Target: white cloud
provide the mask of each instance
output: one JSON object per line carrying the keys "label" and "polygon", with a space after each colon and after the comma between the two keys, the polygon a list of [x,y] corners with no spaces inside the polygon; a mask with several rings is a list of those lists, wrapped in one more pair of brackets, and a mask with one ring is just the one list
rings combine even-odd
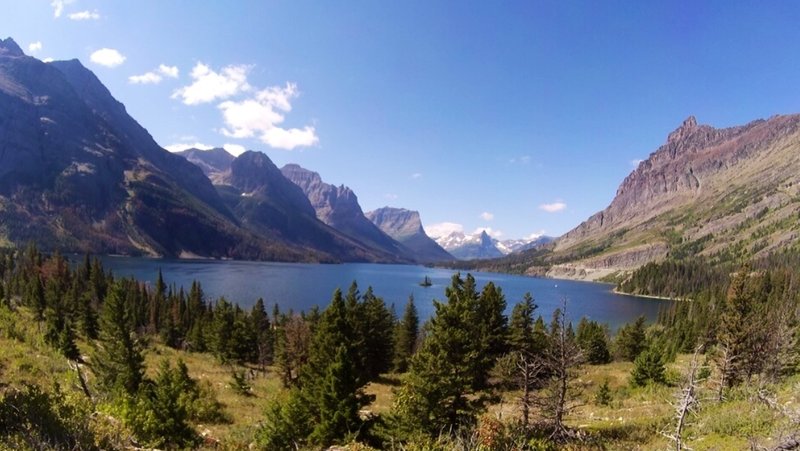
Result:
{"label": "white cloud", "polygon": [[237,144],[226,143],[222,147],[228,152],[233,155],[238,157],[240,155],[245,152],[246,152],[246,148],[244,146]]}
{"label": "white cloud", "polygon": [[479,217],[486,221],[492,221],[494,218],[494,214],[493,214],[489,212],[482,212]]}
{"label": "white cloud", "polygon": [[428,236],[435,239],[440,237],[447,236],[455,232],[463,233],[464,230],[463,225],[457,223],[447,222],[442,222],[425,226],[424,228]]}
{"label": "white cloud", "polygon": [[634,159],[630,161],[630,165],[634,168],[637,168],[641,162],[645,161],[641,159]]}
{"label": "white cloud", "polygon": [[129,77],[129,82],[133,84],[159,84],[162,80],[162,76],[154,72],[147,72],[141,75],[134,75]]}
{"label": "white cloud", "polygon": [[539,209],[540,209],[549,213],[553,213],[558,212],[564,210],[567,206],[563,201],[557,201],[552,203],[547,203],[539,205]]}
{"label": "white cloud", "polygon": [[169,66],[162,64],[155,70],[139,75],[134,75],[129,77],[129,82],[135,84],[159,84],[163,79],[163,75],[172,78],[177,78],[179,72],[177,66]]}
{"label": "white cloud", "polygon": [[503,234],[503,232],[499,230],[495,230],[490,227],[479,227],[472,232],[472,235],[480,234],[480,233],[484,232],[488,235],[493,238],[500,238]]}
{"label": "white cloud", "polygon": [[41,60],[45,63],[49,63],[55,60],[51,57],[47,57]]}
{"label": "white cloud", "polygon": [[168,66],[164,64],[159,64],[158,71],[161,75],[172,78],[178,78],[179,74],[179,70],[177,66]]}
{"label": "white cloud", "polygon": [[194,143],[176,143],[164,146],[162,147],[170,152],[178,152],[186,150],[191,148],[195,148],[201,150],[209,150],[215,147],[213,146],[197,142]]}
{"label": "white cloud", "polygon": [[53,0],[51,3],[51,7],[53,7],[54,17],[59,18],[62,14],[65,6],[74,2],[74,0]]}
{"label": "white cloud", "polygon": [[101,18],[100,14],[96,10],[91,12],[86,10],[78,12],[69,14],[68,17],[69,19],[77,21],[90,20],[97,20]]}
{"label": "white cloud", "polygon": [[398,199],[398,195],[393,193],[388,193],[384,195],[384,198],[388,200],[393,201]]}
{"label": "white cloud", "polygon": [[243,65],[232,65],[222,68],[220,72],[215,71],[205,64],[198,62],[192,70],[190,75],[193,80],[192,84],[183,87],[175,91],[172,96],[173,100],[179,98],[185,105],[196,105],[210,102],[220,99],[225,99],[242,92],[248,91],[251,87],[247,82],[247,75],[251,66]]}
{"label": "white cloud", "polygon": [[419,179],[422,178],[423,174],[418,172],[417,173],[413,173],[411,176],[411,178],[415,179]]}
{"label": "white cloud", "polygon": [[35,53],[41,50],[42,48],[42,43],[39,41],[35,41],[37,42],[33,42],[28,45],[28,51],[31,53]]}
{"label": "white cloud", "polygon": [[539,230],[541,231],[534,232],[522,238],[527,241],[532,241],[542,236],[544,236],[545,232],[545,230]]}
{"label": "white cloud", "polygon": [[302,128],[282,128],[277,126],[285,121],[285,113],[291,111],[291,100],[299,95],[296,85],[288,82],[284,87],[271,87],[256,93],[254,97],[240,101],[225,101],[218,106],[222,112],[226,127],[221,130],[225,136],[236,138],[249,138],[256,137],[271,147],[289,150],[299,147],[305,147],[317,144],[319,140],[313,126],[306,126]]}
{"label": "white cloud", "polygon": [[111,68],[121,65],[126,60],[125,56],[115,49],[107,48],[102,48],[92,53],[90,57],[91,61],[97,64]]}

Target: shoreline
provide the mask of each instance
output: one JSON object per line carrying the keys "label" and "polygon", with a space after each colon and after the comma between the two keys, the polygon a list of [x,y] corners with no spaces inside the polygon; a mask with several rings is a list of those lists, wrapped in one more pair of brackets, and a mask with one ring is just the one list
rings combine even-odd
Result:
{"label": "shoreline", "polygon": [[616,288],[611,291],[615,294],[634,297],[644,298],[657,300],[674,301],[683,302],[687,301],[691,303],[692,299],[684,298],[677,298],[666,296],[649,295],[628,293],[620,291]]}

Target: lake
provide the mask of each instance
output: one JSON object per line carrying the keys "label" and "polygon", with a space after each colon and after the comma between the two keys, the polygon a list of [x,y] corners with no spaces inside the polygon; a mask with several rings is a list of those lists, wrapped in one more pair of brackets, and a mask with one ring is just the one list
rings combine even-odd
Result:
{"label": "lake", "polygon": [[[328,304],[335,289],[340,287],[345,293],[353,280],[357,282],[362,293],[369,286],[389,304],[394,304],[399,317],[409,296],[413,294],[421,319],[426,319],[434,313],[433,300],[445,300],[444,292],[456,270],[409,265],[362,264],[358,263],[329,265],[289,263],[204,260],[178,260],[105,256],[100,258],[106,269],[111,269],[116,276],[131,277],[154,285],[159,268],[167,284],[188,289],[193,280],[199,280],[208,301],[223,297],[244,307],[251,307],[259,297],[264,299],[269,312],[274,303],[278,303],[282,311],[293,309],[297,312],[316,306],[323,308]],[[576,323],[583,316],[609,325],[613,329],[642,315],[651,321],[655,321],[659,309],[666,301],[613,294],[611,285],[585,282],[536,278],[504,274],[472,272],[480,288],[490,281],[501,287],[506,298],[509,314],[513,306],[528,292],[532,294],[538,306],[537,314],[541,314],[548,321],[553,311],[566,298],[569,318]],[[433,286],[423,288],[419,284],[427,275]]]}

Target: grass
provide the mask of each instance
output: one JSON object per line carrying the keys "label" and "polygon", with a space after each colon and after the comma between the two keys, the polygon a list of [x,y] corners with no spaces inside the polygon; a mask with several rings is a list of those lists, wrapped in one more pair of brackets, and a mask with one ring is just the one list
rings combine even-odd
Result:
{"label": "grass", "polygon": [[[580,405],[569,414],[567,422],[570,426],[584,431],[587,436],[587,448],[602,442],[600,449],[662,450],[670,443],[661,433],[674,429],[672,402],[680,388],[680,375],[684,373],[690,359],[689,355],[679,355],[674,363],[667,365],[672,386],[631,387],[628,380],[633,364],[629,362],[616,362],[604,365],[586,365],[580,369],[575,384],[579,388],[576,403]],[[791,423],[788,413],[800,414],[800,375],[795,375],[776,385],[763,384],[776,397],[776,403],[784,412],[769,407],[755,398],[757,381],[728,393],[726,402],[719,403],[714,400],[715,387],[712,381],[705,381],[700,388],[700,405],[696,415],[689,416],[684,436],[689,447],[698,451],[749,449],[752,443],[764,447],[775,446],[780,437],[797,430],[800,425]],[[270,369],[263,375],[246,367],[235,367],[221,363],[211,355],[177,351],[157,343],[152,343],[145,355],[148,375],[152,377],[163,359],[173,363],[181,359],[185,362],[192,377],[210,386],[232,421],[225,424],[196,424],[197,432],[220,441],[222,449],[246,449],[263,417],[265,404],[283,391],[277,375]],[[22,309],[13,312],[0,305],[0,389],[34,383],[47,390],[57,383],[65,390],[77,395],[81,393],[76,374],[66,360],[44,343],[36,322],[28,310]],[[376,397],[366,409],[378,415],[390,412],[396,389],[401,385],[403,375],[388,374],[365,387],[365,392]],[[519,392],[509,391],[501,394],[500,401],[489,407],[486,416],[510,423],[519,415]],[[245,370],[252,390],[250,395],[238,394],[232,385],[233,369]],[[612,399],[609,405],[596,405],[594,397],[602,382],[608,382]],[[80,342],[81,350],[86,354],[89,346]]]}

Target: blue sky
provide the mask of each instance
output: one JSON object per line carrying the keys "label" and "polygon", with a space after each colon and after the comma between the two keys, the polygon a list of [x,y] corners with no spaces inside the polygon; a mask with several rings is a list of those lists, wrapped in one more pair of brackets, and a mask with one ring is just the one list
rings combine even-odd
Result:
{"label": "blue sky", "polygon": [[440,230],[489,228],[505,240],[542,232],[559,236],[607,205],[636,160],[648,157],[689,114],[717,128],[741,124],[760,118],[800,111],[800,26],[800,4],[793,2],[491,1],[386,1],[308,2],[300,0],[216,2],[186,1],[0,0],[0,35],[13,37],[27,53],[41,59],[81,59],[163,146],[198,143],[264,151],[280,166],[293,161],[320,173],[327,182],[353,187],[365,211],[386,205],[418,209],[427,228]]}

